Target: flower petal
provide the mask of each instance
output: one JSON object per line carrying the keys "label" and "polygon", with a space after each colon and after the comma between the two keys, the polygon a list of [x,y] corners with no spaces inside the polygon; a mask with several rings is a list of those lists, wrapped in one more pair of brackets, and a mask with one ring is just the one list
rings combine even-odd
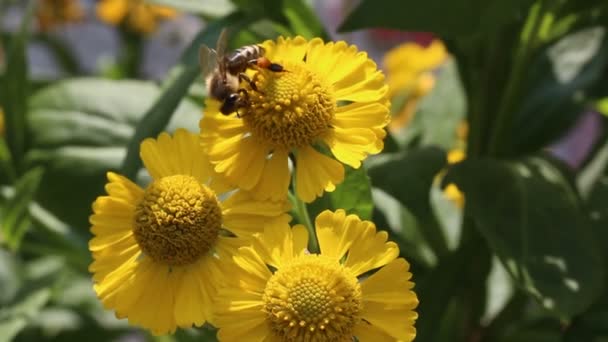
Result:
{"label": "flower petal", "polygon": [[168,133],[161,133],[157,140],[149,138],[143,141],[141,145],[140,154],[144,164],[154,179],[179,174],[192,176],[202,183],[207,183],[211,174],[211,167],[202,147],[200,145],[199,136],[189,132],[184,129],[177,129],[172,138]]}
{"label": "flower petal", "polygon": [[340,260],[346,253],[349,249],[352,243],[361,232],[353,228],[361,221],[354,215],[346,215],[344,210],[340,209],[335,212],[328,210],[324,211],[318,215],[315,221],[316,232],[320,248],[322,254]]}
{"label": "flower petal", "polygon": [[294,249],[293,236],[292,230],[286,222],[275,220],[267,225],[262,234],[256,235],[256,237],[253,241],[253,247],[260,257],[265,263],[278,269],[284,263],[293,259],[299,252]]}
{"label": "flower petal", "polygon": [[293,238],[293,246],[295,254],[300,254],[306,251],[308,246],[308,231],[304,225],[300,224],[293,226],[292,230]]}
{"label": "flower petal", "polygon": [[312,148],[307,146],[298,149],[297,157],[296,180],[296,190],[297,196],[306,202],[311,202],[317,197],[322,195],[323,191],[331,191],[335,190],[335,185],[341,183],[344,179],[344,168],[339,162],[316,151]]}
{"label": "flower petal", "polygon": [[362,221],[357,224],[356,230],[362,232],[353,243],[350,249],[344,265],[350,268],[355,275],[359,275],[371,270],[385,265],[399,256],[399,248],[395,243],[387,240],[388,236],[387,232],[383,231],[376,233],[375,225],[369,221]]}
{"label": "flower petal", "polygon": [[357,102],[378,102],[385,103],[388,90],[388,87],[385,82],[384,76],[379,70],[377,72],[361,81],[356,83],[346,83],[334,86],[335,90],[334,95],[337,100]]}
{"label": "flower petal", "polygon": [[356,128],[342,129],[335,126],[327,136],[323,139],[336,159],[345,164],[349,165],[354,168],[359,168],[361,165],[361,161],[367,158],[368,154],[381,152],[376,149],[376,143],[377,137],[371,129],[363,128]]}
{"label": "flower petal", "polygon": [[409,265],[406,260],[402,258],[397,258],[361,282],[361,288],[364,302],[372,302],[383,303],[393,305],[400,305],[412,311],[417,306],[418,302],[416,295],[411,289],[414,287],[414,283],[410,281],[412,275],[409,271]]}
{"label": "flower petal", "polygon": [[259,232],[263,232],[266,225],[271,219],[278,219],[286,223],[290,221],[290,216],[286,214],[290,209],[290,203],[286,201],[263,201],[255,200],[250,192],[242,191],[238,191],[222,203],[222,213],[223,225],[230,231],[238,236],[249,236],[254,233]]}
{"label": "flower petal", "polygon": [[113,25],[117,25],[127,15],[128,11],[128,0],[103,0],[98,3],[96,7],[97,16],[103,21],[109,23]]}
{"label": "flower petal", "polygon": [[267,197],[274,201],[279,201],[287,199],[287,193],[290,181],[290,174],[288,164],[288,155],[286,151],[277,148],[268,159],[262,175],[257,186],[251,191],[259,198]]}
{"label": "flower petal", "polygon": [[366,322],[361,322],[355,326],[353,333],[355,337],[357,337],[357,341],[394,341],[395,339],[377,327]]}
{"label": "flower petal", "polygon": [[283,63],[286,61],[302,61],[306,53],[308,46],[307,40],[300,36],[297,36],[293,38],[278,37],[276,44],[274,41],[265,41],[262,45],[265,49],[265,56],[275,63]]}

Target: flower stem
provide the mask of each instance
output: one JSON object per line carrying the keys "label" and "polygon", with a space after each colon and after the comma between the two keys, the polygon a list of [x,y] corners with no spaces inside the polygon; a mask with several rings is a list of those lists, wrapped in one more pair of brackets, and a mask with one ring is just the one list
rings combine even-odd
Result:
{"label": "flower stem", "polygon": [[289,191],[289,196],[290,200],[294,207],[294,213],[296,217],[297,221],[305,226],[309,234],[308,249],[311,253],[320,253],[319,246],[315,231],[314,226],[310,218],[307,208],[306,203],[290,192]]}

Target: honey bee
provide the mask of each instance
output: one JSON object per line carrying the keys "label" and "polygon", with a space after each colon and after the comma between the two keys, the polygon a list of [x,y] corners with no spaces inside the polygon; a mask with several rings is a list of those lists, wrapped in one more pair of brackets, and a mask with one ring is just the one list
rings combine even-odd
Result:
{"label": "honey bee", "polygon": [[217,43],[216,50],[211,49],[205,45],[202,45],[199,51],[199,61],[205,80],[208,95],[222,102],[220,112],[225,115],[231,114],[236,111],[239,117],[238,110],[248,104],[248,93],[246,89],[240,87],[241,81],[246,81],[254,91],[259,91],[254,83],[245,72],[250,68],[258,69],[263,68],[275,72],[280,72],[285,71],[280,64],[274,63],[264,56],[265,51],[263,47],[259,45],[249,45],[241,47],[227,54],[225,52],[227,41],[227,31],[225,28],[220,34]]}

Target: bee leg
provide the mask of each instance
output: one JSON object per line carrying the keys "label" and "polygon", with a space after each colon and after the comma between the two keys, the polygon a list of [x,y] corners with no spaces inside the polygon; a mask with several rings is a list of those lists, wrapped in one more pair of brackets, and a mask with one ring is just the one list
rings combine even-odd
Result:
{"label": "bee leg", "polygon": [[[257,92],[262,93],[262,92],[258,90],[257,85],[256,87],[255,82],[252,81],[251,78],[244,73],[239,73],[238,78],[239,76],[239,81],[245,81],[250,85],[253,90]],[[239,91],[241,90],[240,88]]]}
{"label": "bee leg", "polygon": [[236,111],[237,117],[241,118],[242,117],[239,111],[242,108],[248,105],[249,103],[249,94],[246,89],[241,88],[237,90],[237,93],[241,94],[239,104]]}

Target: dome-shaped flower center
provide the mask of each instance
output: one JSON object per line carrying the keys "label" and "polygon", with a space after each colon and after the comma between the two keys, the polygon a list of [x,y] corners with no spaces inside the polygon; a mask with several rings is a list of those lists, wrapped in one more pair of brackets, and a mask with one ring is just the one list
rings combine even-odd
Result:
{"label": "dome-shaped flower center", "polygon": [[330,124],[334,116],[336,105],[331,92],[331,87],[323,82],[319,76],[312,72],[302,63],[285,63],[284,68],[288,71],[282,72],[272,72],[264,70],[257,73],[253,79],[259,91],[249,90],[249,106],[243,109],[242,115],[245,125],[251,130],[252,134],[272,146],[290,149],[311,144],[330,128]]}
{"label": "dome-shaped flower center", "polygon": [[321,255],[312,254],[300,256],[281,268],[271,277],[266,286],[263,297],[264,305],[264,310],[272,332],[282,341],[336,341],[352,341],[353,329],[359,320],[362,307],[361,300],[361,289],[356,277],[336,261]]}
{"label": "dome-shaped flower center", "polygon": [[174,175],[161,178],[150,184],[146,190],[143,199],[136,207],[134,231],[135,238],[144,253],[155,261],[174,266],[186,265],[194,262],[211,249],[217,239],[222,223],[222,215],[220,206],[214,192],[204,185],[199,183],[194,177],[183,175]]}

